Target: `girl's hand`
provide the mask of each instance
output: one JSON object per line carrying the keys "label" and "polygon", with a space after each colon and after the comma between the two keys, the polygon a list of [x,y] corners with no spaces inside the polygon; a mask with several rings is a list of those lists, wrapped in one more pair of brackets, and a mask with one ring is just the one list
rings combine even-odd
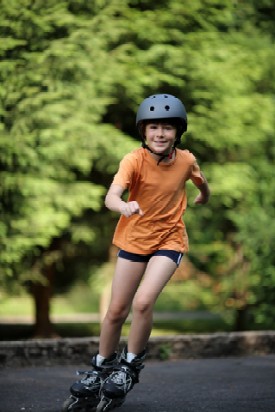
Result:
{"label": "girl's hand", "polygon": [[205,204],[207,203],[209,199],[209,195],[208,195],[201,193],[195,198],[195,199],[194,203],[197,204]]}
{"label": "girl's hand", "polygon": [[129,217],[133,215],[134,214],[138,214],[142,216],[144,214],[139,205],[138,202],[134,201],[133,201],[126,203],[126,202],[122,205],[120,209],[120,213],[126,217]]}
{"label": "girl's hand", "polygon": [[206,180],[201,185],[197,186],[200,192],[198,196],[195,199],[194,203],[197,204],[205,204],[208,202],[210,195],[210,191],[208,183],[206,179],[202,173],[201,173],[203,177]]}

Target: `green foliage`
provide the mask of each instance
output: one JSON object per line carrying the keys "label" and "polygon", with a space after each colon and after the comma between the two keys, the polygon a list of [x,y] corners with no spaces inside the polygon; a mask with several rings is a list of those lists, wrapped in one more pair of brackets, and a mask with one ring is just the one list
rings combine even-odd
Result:
{"label": "green foliage", "polygon": [[[1,90],[1,128],[0,133],[1,151],[0,155],[1,169],[1,280],[8,280],[7,276],[20,276],[26,281],[25,272],[32,268],[34,264],[51,245],[54,239],[73,229],[72,220],[82,216],[85,210],[99,211],[102,205],[102,197],[106,189],[93,178],[93,169],[103,170],[107,173],[113,173],[124,151],[134,147],[130,139],[113,127],[100,123],[104,109],[112,100],[112,82],[114,66],[108,53],[108,40],[105,36],[104,19],[110,19],[109,9],[102,17],[70,13],[70,2],[48,2],[16,1],[8,5],[2,2],[0,6],[3,19],[2,30],[3,40],[0,51],[2,59],[0,66]],[[95,241],[94,228],[90,227],[89,239]],[[72,241],[81,235],[78,229],[78,235],[70,234]]]}

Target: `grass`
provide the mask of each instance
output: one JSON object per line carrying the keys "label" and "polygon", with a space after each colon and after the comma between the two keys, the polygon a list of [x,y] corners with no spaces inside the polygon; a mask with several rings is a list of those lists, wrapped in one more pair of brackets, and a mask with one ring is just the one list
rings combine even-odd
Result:
{"label": "grass", "polygon": [[[56,315],[61,315],[83,313],[93,313],[98,311],[99,303],[99,299],[97,295],[92,293],[90,289],[82,285],[77,285],[72,291],[62,295],[55,295],[51,301],[51,314]],[[16,316],[19,314],[22,316],[33,316],[33,298],[29,295],[24,293],[19,296],[0,296],[0,320],[2,316]]]}
{"label": "grass", "polygon": [[[51,301],[51,314],[54,315],[75,314],[82,313],[97,313],[99,306],[99,293],[84,285],[80,284],[75,286],[70,292],[62,295],[55,295]],[[32,316],[33,312],[33,301],[31,295],[23,294],[19,296],[1,296],[1,290],[0,292],[0,316],[14,316],[19,315]],[[184,304],[185,299],[181,298],[184,296],[184,284],[170,284],[167,285],[157,302],[155,307],[157,312],[168,311],[174,312],[187,310]]]}
{"label": "grass", "polygon": [[32,300],[29,296],[25,295],[26,296],[22,296],[6,297],[2,298],[0,304],[0,317],[3,316],[17,316],[20,312],[20,315],[32,315],[33,311],[33,304]]}

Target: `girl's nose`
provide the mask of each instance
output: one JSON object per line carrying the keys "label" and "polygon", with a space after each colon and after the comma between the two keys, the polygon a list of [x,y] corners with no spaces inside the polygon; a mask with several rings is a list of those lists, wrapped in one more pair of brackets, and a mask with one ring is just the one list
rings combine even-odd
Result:
{"label": "girl's nose", "polygon": [[159,126],[157,129],[157,134],[161,136],[163,135],[163,127]]}

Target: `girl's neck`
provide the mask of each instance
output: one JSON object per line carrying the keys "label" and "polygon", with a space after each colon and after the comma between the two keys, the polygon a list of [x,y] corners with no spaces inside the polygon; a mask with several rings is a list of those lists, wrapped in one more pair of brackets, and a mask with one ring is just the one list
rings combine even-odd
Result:
{"label": "girl's neck", "polygon": [[161,163],[165,163],[168,164],[174,161],[176,154],[176,150],[174,147],[172,150],[169,154],[159,154],[159,155],[152,152],[147,148],[150,155],[155,159],[158,164],[161,162]]}

